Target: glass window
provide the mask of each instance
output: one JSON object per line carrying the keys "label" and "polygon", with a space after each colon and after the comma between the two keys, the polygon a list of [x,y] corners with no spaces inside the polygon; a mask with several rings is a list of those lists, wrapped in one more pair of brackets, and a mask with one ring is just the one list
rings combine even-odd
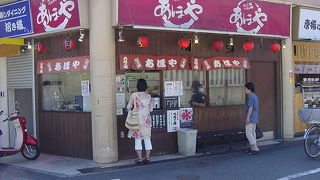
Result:
{"label": "glass window", "polygon": [[245,94],[244,90],[245,78],[245,70],[243,69],[237,69],[231,68],[233,69],[218,69],[220,70],[209,71],[209,103],[211,106],[220,105],[231,105],[244,104],[245,102]]}
{"label": "glass window", "polygon": [[91,100],[89,84],[90,75],[89,77],[90,72],[86,71],[81,72],[72,72],[49,74],[43,74],[42,77],[43,104],[43,110],[48,111],[66,111],[87,112],[91,112]]}
{"label": "glass window", "polygon": [[164,81],[183,81],[183,96],[180,97],[180,102],[182,107],[190,107],[190,101],[193,94],[192,86],[192,82],[195,81],[199,81],[204,87],[205,85],[206,73],[203,71],[183,70],[168,70],[164,71]]}

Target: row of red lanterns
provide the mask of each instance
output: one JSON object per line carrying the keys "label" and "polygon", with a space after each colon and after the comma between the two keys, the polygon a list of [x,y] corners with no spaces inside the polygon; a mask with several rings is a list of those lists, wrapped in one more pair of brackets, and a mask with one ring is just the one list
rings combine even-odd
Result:
{"label": "row of red lanterns", "polygon": [[[150,40],[149,39],[147,36],[139,36],[138,39],[137,44],[138,42],[139,47],[148,47],[149,45]],[[179,46],[184,49],[188,48],[190,45],[190,40],[189,40],[185,38],[180,38],[178,42]],[[212,46],[216,51],[220,51],[222,50],[224,45],[223,41],[219,40],[213,42]],[[247,41],[243,44],[243,48],[248,52],[252,51],[254,47],[254,43],[251,41]],[[278,43],[273,43],[270,47],[273,52],[276,53],[280,51],[281,47],[282,46]]]}
{"label": "row of red lanterns", "polygon": [[[69,38],[64,39],[62,43],[63,48],[66,50],[71,50],[75,48],[76,44],[75,40],[71,39],[73,38],[67,37]],[[41,42],[38,42],[35,46],[35,50],[39,53],[43,53],[45,51],[46,47],[46,45]]]}

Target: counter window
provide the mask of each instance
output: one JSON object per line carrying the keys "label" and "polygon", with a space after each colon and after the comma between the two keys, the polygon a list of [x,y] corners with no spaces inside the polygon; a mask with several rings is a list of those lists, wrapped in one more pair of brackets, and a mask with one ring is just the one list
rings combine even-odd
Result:
{"label": "counter window", "polygon": [[[245,103],[245,94],[244,90],[245,78],[245,69],[222,69],[211,71],[206,72],[204,71],[182,70],[170,70],[164,71],[164,81],[183,81],[183,86],[184,94],[181,98],[181,107],[190,107],[190,101],[193,94],[192,89],[192,81],[198,81],[205,87],[209,86],[209,106],[224,105],[236,105]],[[207,72],[209,76],[208,82],[206,82],[206,76]]]}
{"label": "counter window", "polygon": [[180,97],[180,102],[182,107],[190,107],[190,101],[193,94],[192,86],[192,82],[194,81],[198,81],[203,85],[205,86],[206,85],[205,81],[206,77],[206,73],[203,71],[183,70],[166,70],[168,71],[164,71],[164,81],[183,81],[183,91],[184,95]]}
{"label": "counter window", "polygon": [[231,68],[233,69],[222,69],[211,71],[209,71],[209,103],[211,106],[218,105],[231,105],[244,104],[245,102],[245,94],[244,90],[245,78],[245,70],[243,69],[235,69]]}
{"label": "counter window", "polygon": [[83,71],[81,72],[72,72],[49,74],[43,74],[42,76],[43,110],[48,111],[68,111],[87,112],[91,112],[91,101],[89,79],[89,71]]}

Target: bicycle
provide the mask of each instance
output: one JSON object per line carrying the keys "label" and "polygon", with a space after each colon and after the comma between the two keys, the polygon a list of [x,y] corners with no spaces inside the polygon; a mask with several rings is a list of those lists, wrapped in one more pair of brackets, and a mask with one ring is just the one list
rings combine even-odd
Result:
{"label": "bicycle", "polygon": [[308,157],[313,158],[315,158],[319,156],[320,154],[320,124],[312,124],[306,131],[304,137],[304,149]]}

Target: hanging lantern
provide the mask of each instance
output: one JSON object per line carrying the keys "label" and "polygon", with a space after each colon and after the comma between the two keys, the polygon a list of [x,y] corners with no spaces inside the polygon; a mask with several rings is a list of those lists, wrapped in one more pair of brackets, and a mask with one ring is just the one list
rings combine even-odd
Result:
{"label": "hanging lantern", "polygon": [[43,43],[40,42],[36,44],[38,45],[34,46],[37,48],[35,48],[36,52],[41,53],[43,53],[45,51],[46,47]]}
{"label": "hanging lantern", "polygon": [[254,47],[254,43],[251,41],[247,41],[243,44],[243,49],[244,47],[245,51],[249,52],[250,50],[251,52]]}
{"label": "hanging lantern", "polygon": [[279,52],[281,48],[281,45],[278,43],[273,43],[271,46],[272,51],[275,53]]}
{"label": "hanging lantern", "polygon": [[149,45],[149,38],[146,36],[140,36],[139,38],[138,36],[138,41],[137,42],[140,48],[141,46],[143,48],[144,47],[148,47]]}
{"label": "hanging lantern", "polygon": [[75,46],[75,41],[69,37],[65,39],[64,38],[63,45],[64,49],[68,50],[72,50]]}
{"label": "hanging lantern", "polygon": [[217,51],[221,51],[224,45],[223,42],[224,41],[218,40],[216,41],[212,44],[212,47]]}
{"label": "hanging lantern", "polygon": [[185,48],[184,49],[189,47],[190,43],[191,42],[187,39],[182,38],[180,39],[179,40],[179,45],[181,48]]}

